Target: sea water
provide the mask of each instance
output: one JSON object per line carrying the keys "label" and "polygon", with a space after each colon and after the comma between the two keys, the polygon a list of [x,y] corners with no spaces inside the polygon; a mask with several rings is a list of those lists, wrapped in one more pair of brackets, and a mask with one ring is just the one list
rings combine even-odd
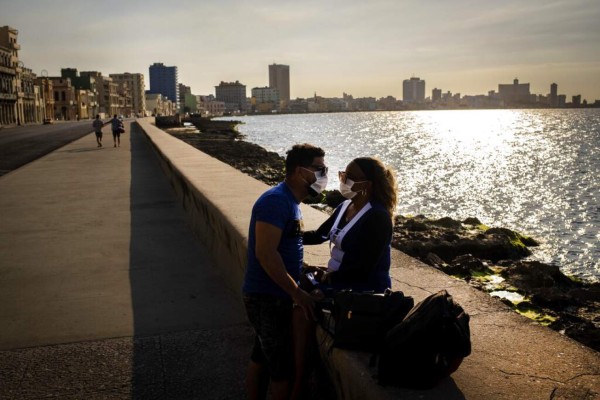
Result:
{"label": "sea water", "polygon": [[326,152],[326,162],[330,169],[329,189],[338,188],[337,170],[343,170],[354,157],[377,156],[396,171],[399,199],[397,212],[403,215],[424,215],[431,218],[450,217],[461,220],[468,217],[477,217],[485,225],[506,227],[534,237],[543,244],[534,251],[534,259],[559,265],[565,273],[589,280],[600,280],[600,109],[547,109],[543,110],[473,110],[310,114],[251,116],[228,118],[243,121],[238,130],[250,141],[282,155],[294,144],[307,142],[322,147]]}

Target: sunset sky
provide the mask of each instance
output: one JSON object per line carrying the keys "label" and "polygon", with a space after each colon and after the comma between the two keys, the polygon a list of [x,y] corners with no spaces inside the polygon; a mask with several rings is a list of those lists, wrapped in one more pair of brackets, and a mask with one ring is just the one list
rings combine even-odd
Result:
{"label": "sunset sky", "polygon": [[81,70],[96,70],[105,74],[127,72],[144,73],[149,88],[148,67],[155,62],[178,66],[179,82],[191,86],[193,94],[214,94],[214,87],[221,81],[239,81],[246,85],[248,97],[252,88],[268,86],[268,64],[290,64],[291,98],[311,96],[341,97],[344,91],[356,97],[390,95],[402,99],[402,80],[417,76],[426,81],[426,97],[434,87],[460,94],[486,94],[500,83],[511,83],[516,76],[522,83],[530,83],[533,94],[548,94],[551,83],[557,82],[559,94],[566,94],[568,101],[577,94],[591,102],[600,97],[600,0],[532,0],[528,1],[436,0],[405,1],[399,0],[339,1],[307,0],[130,1],[0,0],[0,26],[8,25],[19,30],[20,59],[38,75],[45,69],[50,76],[60,75],[60,68],[71,67]]}

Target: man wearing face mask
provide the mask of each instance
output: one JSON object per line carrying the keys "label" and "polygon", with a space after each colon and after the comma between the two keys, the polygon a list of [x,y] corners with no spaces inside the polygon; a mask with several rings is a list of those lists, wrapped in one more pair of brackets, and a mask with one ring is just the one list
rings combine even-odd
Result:
{"label": "man wearing face mask", "polygon": [[294,145],[286,157],[286,177],[284,181],[261,195],[253,206],[248,237],[248,261],[242,290],[248,318],[257,335],[246,375],[246,391],[249,399],[264,399],[270,382],[272,399],[289,399],[293,367],[292,344],[292,316],[294,304],[301,309],[306,319],[315,320],[314,299],[297,285],[303,261],[303,230],[302,215],[299,205],[304,198],[320,193],[327,185],[327,168],[324,162],[324,150],[309,144]]}
{"label": "man wearing face mask", "polygon": [[326,240],[330,240],[331,257],[328,263],[326,272],[322,280],[324,287],[332,287],[336,289],[351,289],[361,291],[373,291],[379,294],[391,287],[391,279],[389,275],[393,217],[397,202],[395,177],[392,170],[388,168],[378,159],[369,157],[360,157],[350,162],[344,171],[339,171],[340,192],[347,200],[337,207],[334,213],[317,230],[305,232],[303,240],[305,245],[322,243]]}

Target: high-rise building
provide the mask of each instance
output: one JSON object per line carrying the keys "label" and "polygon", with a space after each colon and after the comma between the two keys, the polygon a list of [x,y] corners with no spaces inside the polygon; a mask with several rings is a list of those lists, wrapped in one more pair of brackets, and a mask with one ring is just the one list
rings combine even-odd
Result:
{"label": "high-rise building", "polygon": [[558,99],[557,88],[557,84],[552,82],[551,87],[549,102],[550,106],[555,107],[558,105]]}
{"label": "high-rise building", "polygon": [[130,73],[126,72],[121,74],[109,74],[109,77],[113,79],[114,82],[120,85],[126,85],[131,93],[132,112],[140,116],[144,116],[146,108],[145,97],[145,82],[144,75],[140,73]]}
{"label": "high-rise building", "polygon": [[434,88],[432,91],[432,102],[437,102],[441,101],[442,94],[442,90],[437,88]]}
{"label": "high-rise building", "polygon": [[281,101],[289,102],[290,98],[290,86],[289,65],[273,64],[269,66],[269,87],[279,89],[279,95]]}
{"label": "high-rise building", "polygon": [[159,93],[170,100],[176,105],[175,108],[179,111],[179,100],[178,71],[176,66],[166,66],[162,63],[155,63],[149,67],[150,85],[150,93]]}
{"label": "high-rise building", "polygon": [[403,81],[403,101],[409,103],[413,102],[416,103],[423,102],[425,98],[425,81],[417,77],[410,77],[412,78]]}
{"label": "high-rise building", "polygon": [[215,87],[215,92],[217,101],[225,102],[225,110],[228,112],[246,111],[246,105],[247,101],[246,96],[246,86],[237,81],[233,82],[225,82],[221,81],[219,85]]}

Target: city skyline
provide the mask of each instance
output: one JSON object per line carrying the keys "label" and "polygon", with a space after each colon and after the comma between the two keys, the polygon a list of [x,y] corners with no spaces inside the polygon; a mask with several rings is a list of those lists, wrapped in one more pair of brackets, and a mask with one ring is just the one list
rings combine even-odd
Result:
{"label": "city skyline", "polygon": [[514,79],[531,83],[531,92],[546,95],[552,83],[558,83],[558,92],[569,97],[579,94],[590,103],[600,98],[600,29],[600,3],[589,1],[506,1],[500,6],[462,0],[450,4],[439,2],[420,3],[379,0],[367,3],[357,1],[284,3],[271,1],[248,2],[228,0],[198,4],[186,1],[176,4],[148,1],[143,8],[114,1],[103,3],[102,9],[88,0],[77,2],[60,0],[50,3],[35,1],[36,5],[1,0],[2,24],[19,29],[20,59],[38,75],[45,69],[49,75],[59,75],[61,68],[74,67],[80,70],[97,70],[105,74],[128,72],[148,74],[148,67],[156,62],[178,66],[180,82],[190,86],[194,94],[211,94],[219,81],[239,81],[250,88],[268,86],[269,78],[266,66],[276,63],[291,66],[291,98],[307,98],[315,94],[326,97],[340,97],[345,92],[357,97],[402,97],[402,81],[416,75],[426,81],[426,97],[430,96],[433,88],[469,95],[485,94]]}

